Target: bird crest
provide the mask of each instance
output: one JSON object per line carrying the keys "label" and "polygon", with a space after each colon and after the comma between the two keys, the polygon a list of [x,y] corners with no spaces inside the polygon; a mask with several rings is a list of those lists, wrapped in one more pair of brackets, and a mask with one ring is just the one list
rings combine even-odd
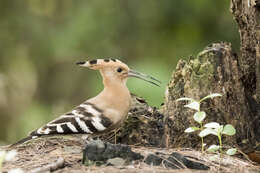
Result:
{"label": "bird crest", "polygon": [[112,58],[108,58],[104,59],[94,59],[86,61],[81,61],[76,63],[76,64],[81,66],[83,67],[87,67],[94,70],[98,70],[105,67],[110,67],[121,66],[122,68],[129,69],[127,65],[120,61],[120,60]]}

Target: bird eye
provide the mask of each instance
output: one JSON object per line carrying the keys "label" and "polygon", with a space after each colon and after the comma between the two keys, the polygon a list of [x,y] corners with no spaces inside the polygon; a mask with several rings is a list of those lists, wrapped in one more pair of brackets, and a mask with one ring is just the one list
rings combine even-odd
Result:
{"label": "bird eye", "polygon": [[119,67],[118,69],[117,67],[117,72],[119,72],[119,73],[123,71],[123,69]]}

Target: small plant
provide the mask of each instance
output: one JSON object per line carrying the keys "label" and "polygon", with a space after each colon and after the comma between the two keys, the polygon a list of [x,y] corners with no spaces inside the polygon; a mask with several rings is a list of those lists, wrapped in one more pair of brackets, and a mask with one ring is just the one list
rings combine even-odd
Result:
{"label": "small plant", "polygon": [[[204,137],[210,134],[217,136],[219,141],[219,145],[211,145],[207,150],[207,151],[215,153],[219,151],[221,155],[223,153],[222,136],[224,134],[230,136],[234,135],[236,132],[236,131],[232,125],[230,124],[225,125],[225,126],[215,122],[211,122],[204,125],[205,129],[200,132],[199,135],[200,137]],[[236,153],[237,149],[235,148],[231,148],[226,151],[226,154],[230,155],[234,155]]]}
{"label": "small plant", "polygon": [[[214,93],[205,97],[198,101],[191,98],[184,97],[182,98],[177,99],[177,101],[189,101],[191,102],[183,107],[188,107],[188,108],[196,110],[195,115],[194,113],[193,119],[201,126],[197,127],[195,126],[187,128],[185,131],[186,133],[190,133],[198,130],[203,131],[204,127],[203,126],[203,121],[206,117],[206,113],[205,112],[200,110],[200,107],[201,103],[207,99],[211,98],[212,100],[215,97],[223,96],[222,95],[218,93]],[[204,152],[204,146],[207,144],[204,144],[204,139],[203,141],[204,136],[200,136],[201,138],[201,151]]]}
{"label": "small plant", "polygon": [[[199,136],[201,139],[201,144],[202,148],[201,149],[203,153],[204,149],[204,146],[207,144],[204,144],[203,140],[206,136],[211,134],[216,136],[218,137],[219,145],[212,145],[206,150],[210,152],[216,153],[219,151],[221,155],[223,152],[222,137],[223,133],[225,135],[231,136],[235,134],[236,132],[235,128],[230,124],[225,125],[220,125],[219,123],[215,122],[211,122],[204,125],[203,126],[203,121],[206,117],[206,113],[205,112],[200,110],[200,106],[203,101],[207,99],[222,96],[222,95],[218,93],[214,93],[205,97],[198,101],[191,98],[187,98],[187,97],[177,99],[177,101],[189,101],[191,102],[183,107],[187,107],[196,110],[195,115],[194,113],[193,119],[201,126],[197,127],[195,126],[187,128],[184,132],[189,133],[200,130]],[[226,154],[230,155],[234,155],[237,152],[236,148],[231,148],[226,151]]]}

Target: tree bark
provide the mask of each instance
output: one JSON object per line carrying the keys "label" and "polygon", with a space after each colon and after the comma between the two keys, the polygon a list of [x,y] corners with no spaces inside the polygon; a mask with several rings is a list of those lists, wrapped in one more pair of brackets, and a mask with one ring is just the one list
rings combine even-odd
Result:
{"label": "tree bark", "polygon": [[259,129],[257,132],[260,135],[260,129],[257,127],[260,123],[260,92],[260,0],[231,0],[231,11],[234,17],[238,24],[241,41],[241,54],[239,58],[239,61],[241,68],[243,76],[242,77],[243,84],[246,88],[245,93],[247,98],[250,103],[249,104],[251,112],[257,121],[254,123],[256,128]]}
{"label": "tree bark", "polygon": [[248,113],[250,117],[250,121],[252,125],[253,132],[253,140],[249,141],[254,144],[258,144],[260,140],[260,127],[259,129],[260,121],[260,0],[231,0],[231,11],[234,17],[238,24],[241,41],[241,49],[240,47],[241,54],[239,57],[239,62],[242,72],[242,81],[245,88],[245,94],[248,104]]}
{"label": "tree bark", "polygon": [[[231,124],[236,127],[237,132],[234,137],[228,137],[224,138],[224,143],[228,145],[238,145],[244,147],[250,148],[259,146],[260,138],[260,44],[260,6],[259,0],[231,0],[231,11],[239,27],[239,31],[241,39],[241,45],[239,57],[232,51],[231,44],[227,43],[216,43],[209,46],[200,53],[195,58],[191,57],[188,61],[180,60],[168,86],[164,113],[166,117],[164,122],[166,126],[165,133],[165,142],[168,147],[200,147],[200,139],[194,134],[185,134],[184,130],[190,126],[195,125],[192,117],[194,112],[183,107],[184,103],[177,103],[175,100],[181,97],[190,97],[195,99],[199,99],[211,93],[221,93],[224,95],[220,98],[215,98],[204,103],[201,109],[207,113],[207,122],[215,121],[224,124]],[[211,144],[216,144],[216,140],[211,137],[206,137],[206,143]]]}

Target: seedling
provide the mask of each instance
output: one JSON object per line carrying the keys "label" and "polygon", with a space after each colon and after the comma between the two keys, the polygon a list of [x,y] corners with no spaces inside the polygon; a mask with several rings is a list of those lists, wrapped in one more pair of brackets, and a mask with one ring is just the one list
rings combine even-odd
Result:
{"label": "seedling", "polygon": [[[225,126],[215,122],[211,122],[204,125],[205,129],[200,132],[199,135],[200,137],[204,137],[210,134],[217,136],[219,141],[219,145],[211,145],[207,150],[207,151],[215,153],[219,151],[220,151],[221,155],[223,152],[222,137],[223,133],[225,135],[231,136],[235,134],[236,132],[236,131],[232,125],[230,124],[225,125]],[[234,155],[236,152],[236,148],[231,148],[226,151],[226,154],[230,155]]]}
{"label": "seedling", "polygon": [[[188,107],[188,108],[196,110],[195,115],[194,113],[193,119],[201,126],[197,127],[195,126],[187,128],[185,131],[186,133],[190,133],[198,130],[202,131],[204,129],[202,121],[206,118],[206,114],[205,112],[200,110],[200,107],[201,103],[207,99],[211,98],[212,100],[215,97],[223,96],[221,94],[217,93],[213,93],[203,98],[198,101],[191,98],[184,97],[182,98],[177,99],[177,101],[187,101],[191,102],[183,107]],[[201,151],[204,152],[204,146],[207,144],[204,144],[203,140],[203,136],[199,136],[201,137]]]}
{"label": "seedling", "polygon": [[[205,101],[207,99],[222,96],[222,95],[218,93],[214,93],[205,97],[198,101],[195,100],[191,98],[187,98],[187,97],[177,99],[177,101],[189,101],[191,102],[183,107],[187,107],[196,110],[195,114],[194,114],[193,118],[198,124],[199,122],[200,127],[195,127],[197,126],[190,127],[185,130],[186,133],[189,133],[200,130],[199,136],[201,139],[201,144],[202,148],[201,149],[203,153],[204,151],[204,146],[207,145],[203,143],[203,138],[211,134],[217,136],[219,141],[219,145],[211,145],[207,150],[207,151],[216,153],[216,152],[220,151],[221,155],[223,153],[222,136],[223,134],[231,136],[235,134],[237,132],[231,124],[223,125],[218,124],[220,123],[214,122],[208,123],[203,126],[203,121],[206,117],[206,113],[205,112],[200,110],[200,108],[201,102]],[[231,148],[226,151],[226,154],[230,155],[234,155],[236,152],[236,148]]]}

